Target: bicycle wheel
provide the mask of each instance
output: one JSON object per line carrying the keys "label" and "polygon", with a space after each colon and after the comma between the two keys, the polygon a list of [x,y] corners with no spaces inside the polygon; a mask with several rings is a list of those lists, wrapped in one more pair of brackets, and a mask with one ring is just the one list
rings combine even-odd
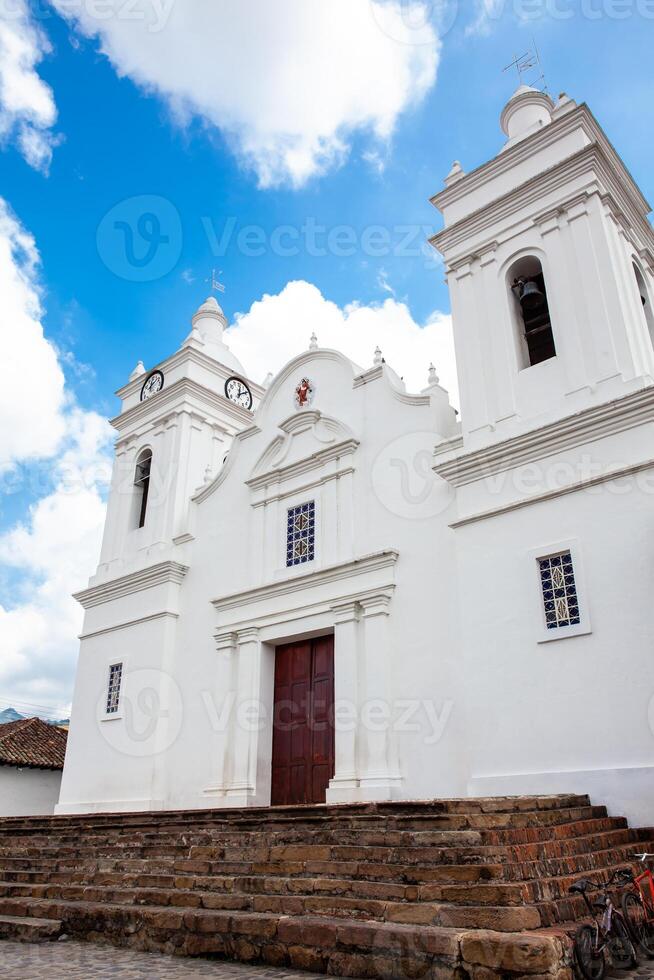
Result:
{"label": "bicycle wheel", "polygon": [[622,898],[622,910],[633,941],[640,950],[649,958],[654,958],[654,925],[648,921],[647,911],[639,895],[631,891],[625,893]]}
{"label": "bicycle wheel", "polygon": [[595,943],[595,932],[589,925],[583,925],[578,928],[575,936],[574,949],[576,963],[585,980],[603,980],[606,969],[606,963],[603,951],[596,948]]}
{"label": "bicycle wheel", "polygon": [[634,946],[627,927],[619,913],[613,916],[608,946],[613,966],[620,970],[627,970],[636,966],[638,962]]}

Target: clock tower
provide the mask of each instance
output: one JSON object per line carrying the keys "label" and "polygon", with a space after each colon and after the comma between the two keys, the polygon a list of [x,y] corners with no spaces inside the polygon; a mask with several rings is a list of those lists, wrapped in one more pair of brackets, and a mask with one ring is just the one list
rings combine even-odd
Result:
{"label": "clock tower", "polygon": [[212,295],[201,305],[192,318],[190,332],[176,353],[147,372],[140,361],[126,385],[117,392],[122,401],[122,412],[111,422],[117,431],[116,454],[99,568],[90,584],[94,585],[163,561],[182,561],[184,545],[189,539],[187,516],[190,499],[195,491],[218,473],[224,462],[235,434],[249,426],[264,389],[247,379],[243,366],[225,343],[224,332],[228,325],[224,312]]}

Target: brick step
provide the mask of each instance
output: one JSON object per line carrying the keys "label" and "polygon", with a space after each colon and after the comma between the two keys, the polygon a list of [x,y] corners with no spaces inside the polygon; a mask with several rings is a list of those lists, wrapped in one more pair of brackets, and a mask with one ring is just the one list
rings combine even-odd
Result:
{"label": "brick step", "polygon": [[546,796],[499,797],[383,802],[376,803],[254,808],[212,809],[93,814],[47,817],[5,817],[0,822],[0,834],[15,829],[29,833],[41,831],[47,833],[62,829],[90,832],[97,828],[135,829],[155,826],[162,830],[167,824],[182,828],[186,825],[200,826],[207,823],[216,823],[227,827],[237,825],[239,829],[265,827],[269,829],[279,825],[324,825],[325,820],[381,821],[403,816],[453,814],[491,813],[554,810],[565,808],[589,806],[589,797],[585,794],[561,794]]}
{"label": "brick step", "polygon": [[105,940],[137,949],[189,955],[216,955],[246,962],[259,962],[344,976],[375,977],[383,978],[469,975],[493,967],[499,975],[564,977],[567,960],[563,941],[556,935],[545,933],[510,935],[491,932],[465,932],[448,928],[388,923],[368,923],[313,916],[279,918],[273,915],[152,909],[112,908],[83,903],[66,907],[65,930],[70,934],[84,939],[90,934],[101,934]]}
{"label": "brick step", "polygon": [[308,859],[313,855],[332,860],[348,860],[353,859],[386,860],[389,854],[393,860],[421,861],[441,860],[443,846],[457,844],[469,848],[477,844],[481,847],[512,848],[522,844],[539,843],[544,840],[568,840],[594,833],[605,833],[618,829],[626,829],[626,820],[605,817],[552,826],[548,828],[534,828],[506,831],[491,831],[473,838],[467,835],[462,839],[455,832],[438,835],[437,842],[424,845],[414,842],[410,846],[400,847],[390,845],[314,843],[262,845],[258,847],[253,843],[236,848],[225,847],[219,840],[206,844],[195,844],[189,841],[163,846],[158,843],[125,842],[124,847],[117,843],[101,846],[97,843],[90,847],[86,842],[65,846],[52,841],[42,845],[18,843],[0,847],[0,864],[7,858],[23,858],[73,855],[77,858],[113,856],[119,851],[123,857],[145,858],[174,857],[181,855],[203,856],[208,853],[226,860],[238,860],[254,854],[261,861],[269,855],[276,859],[284,855],[303,853]]}
{"label": "brick step", "polygon": [[165,864],[158,868],[151,862],[140,862],[140,869],[135,869],[127,862],[93,862],[85,868],[78,863],[61,870],[41,869],[0,871],[0,877],[4,883],[94,885],[127,885],[131,887],[176,887],[196,889],[223,890],[246,890],[252,881],[267,881],[271,890],[293,892],[302,891],[302,882],[308,879],[322,882],[319,887],[328,891],[330,881],[362,883],[361,895],[369,885],[393,887],[426,884],[461,885],[487,882],[512,883],[585,874],[620,864],[633,864],[634,853],[651,845],[650,840],[638,839],[638,835],[630,831],[634,839],[629,844],[615,845],[603,850],[590,850],[593,838],[589,839],[585,853],[537,861],[491,864],[438,865],[434,867],[400,864],[378,864],[362,862],[302,862],[295,865],[286,863],[246,864],[227,866],[222,862],[209,864],[210,877],[204,870],[174,874]]}
{"label": "brick step", "polygon": [[57,917],[63,921],[68,932],[67,922],[80,908],[87,907],[116,914],[124,920],[126,909],[144,913],[153,908],[176,915],[196,912],[219,911],[229,915],[236,914],[243,915],[268,914],[278,918],[293,915],[302,917],[313,916],[347,919],[374,925],[389,922],[412,925],[470,929],[490,928],[496,931],[512,932],[539,928],[543,923],[539,910],[534,907],[475,906],[460,907],[430,902],[415,903],[405,902],[388,902],[332,896],[267,896],[251,896],[246,905],[246,896],[215,896],[218,909],[199,906],[179,906],[100,901],[81,899],[8,897],[0,898],[0,915],[6,914],[20,916]]}
{"label": "brick step", "polygon": [[56,940],[62,932],[62,924],[59,920],[30,917],[23,917],[7,915],[0,915],[0,940],[10,940],[16,942],[39,943]]}
{"label": "brick step", "polygon": [[263,874],[287,877],[357,877],[364,880],[397,881],[407,883],[440,882],[470,882],[493,879],[512,881],[597,869],[618,861],[631,862],[636,851],[650,847],[654,832],[645,837],[642,832],[624,830],[598,838],[591,836],[576,841],[573,854],[568,847],[564,852],[556,843],[514,848],[509,856],[514,858],[533,858],[539,856],[541,861],[517,860],[503,864],[508,855],[493,848],[490,853],[475,853],[458,855],[469,862],[457,865],[447,862],[424,861],[408,864],[393,855],[386,862],[349,861],[334,861],[230,862],[156,861],[144,859],[102,858],[84,862],[67,858],[60,861],[25,859],[4,859],[0,876],[7,881],[54,880],[91,883],[99,876],[121,878],[127,875],[152,874],[170,877],[233,876]]}
{"label": "brick step", "polygon": [[[569,896],[569,886],[582,876],[598,882],[604,881],[621,864],[608,864],[605,868],[528,881],[411,885],[367,882],[356,879],[284,879],[261,876],[243,876],[237,879],[203,880],[203,886],[188,889],[184,879],[175,887],[135,887],[121,883],[117,885],[0,882],[0,895],[11,900],[15,898],[99,902],[103,904],[172,906],[255,911],[275,911],[279,914],[323,914],[408,922],[439,922],[440,905],[455,905],[458,912],[471,905],[476,911],[483,907],[501,908],[506,915],[514,908],[538,905],[547,911],[545,924],[569,918],[571,908],[576,914],[583,907]],[[446,924],[461,924],[451,909]],[[464,916],[465,925],[476,925],[477,916]],[[0,901],[0,911],[11,911],[4,902]],[[398,909],[399,902],[412,908]]]}
{"label": "brick step", "polygon": [[[381,828],[391,831],[422,833],[431,829],[436,831],[451,830],[509,830],[573,823],[581,820],[606,817],[606,808],[602,806],[579,805],[574,807],[563,807],[535,810],[520,810],[516,812],[465,813],[447,814],[417,813],[394,817],[392,821],[384,820],[381,825],[376,817],[375,823]],[[50,827],[44,826],[37,833],[14,827],[6,820],[0,822],[0,836],[3,846],[11,845],[30,836],[35,838],[34,843],[44,843],[58,840],[63,846],[65,835],[56,835],[56,824]],[[117,838],[124,837],[133,840],[137,838],[139,832],[127,822],[106,835],[106,845],[113,845]],[[102,836],[94,825],[82,826],[69,831],[68,840],[72,843],[79,839],[79,830],[84,830],[86,837],[90,832],[97,840]],[[329,815],[329,828],[335,839],[346,828],[340,827],[338,819],[331,819],[331,814],[323,812],[321,826],[325,832],[325,818]],[[165,830],[170,834],[184,834],[185,825],[181,824],[173,828],[163,825],[147,825],[152,833]],[[365,829],[353,824],[350,829],[359,835]],[[265,829],[267,833],[278,832],[273,824]],[[207,831],[200,821],[195,830]],[[249,831],[254,834],[262,829],[256,825]],[[299,830],[297,824],[291,826]],[[214,830],[222,829],[218,825]]]}

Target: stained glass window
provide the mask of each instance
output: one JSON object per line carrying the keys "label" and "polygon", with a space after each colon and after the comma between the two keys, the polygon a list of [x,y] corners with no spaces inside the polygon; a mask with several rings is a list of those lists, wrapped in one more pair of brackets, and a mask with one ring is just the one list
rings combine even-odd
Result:
{"label": "stained glass window", "polygon": [[580,620],[579,603],[571,553],[567,551],[549,557],[538,559],[547,630],[551,630],[579,624]]}
{"label": "stained glass window", "polygon": [[287,537],[286,566],[290,567],[311,561],[315,558],[315,502],[311,501],[289,509],[287,517]]}
{"label": "stained glass window", "polygon": [[107,694],[106,711],[107,714],[117,713],[119,706],[123,663],[118,663],[110,666],[109,671],[109,681]]}

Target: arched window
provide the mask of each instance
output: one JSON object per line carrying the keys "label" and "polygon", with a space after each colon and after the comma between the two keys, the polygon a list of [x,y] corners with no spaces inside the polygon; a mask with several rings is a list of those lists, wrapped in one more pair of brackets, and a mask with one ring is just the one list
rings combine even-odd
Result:
{"label": "arched window", "polygon": [[648,289],[641,271],[635,263],[633,263],[633,269],[645,319],[649,333],[654,344],[654,313]]}
{"label": "arched window", "polygon": [[527,256],[515,263],[509,271],[508,279],[513,296],[514,308],[523,350],[526,354],[524,367],[532,366],[556,356],[556,351],[543,272],[540,261],[535,256]]}
{"label": "arched window", "polygon": [[134,483],[136,488],[137,514],[137,527],[140,528],[145,525],[152,461],[152,453],[150,449],[146,449],[140,455],[137,460]]}

